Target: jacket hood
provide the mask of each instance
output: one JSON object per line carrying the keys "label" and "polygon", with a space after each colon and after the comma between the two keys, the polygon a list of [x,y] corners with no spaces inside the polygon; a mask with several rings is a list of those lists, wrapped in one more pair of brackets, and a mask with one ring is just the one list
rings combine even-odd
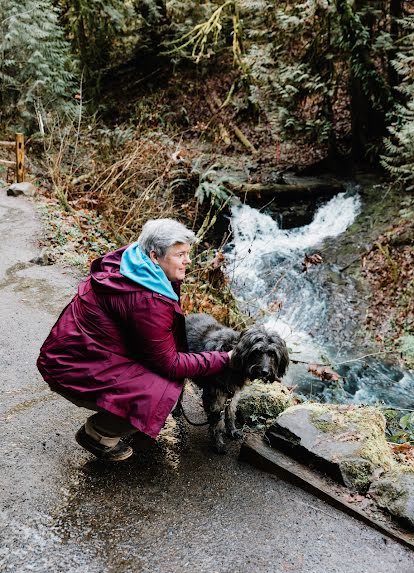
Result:
{"label": "jacket hood", "polygon": [[178,296],[174,291],[171,283],[160,266],[154,263],[149,256],[144,253],[136,242],[132,244],[123,252],[120,267],[120,273],[134,282],[152,291],[163,295],[173,300],[178,301]]}
{"label": "jacket hood", "polygon": [[[143,288],[162,294],[175,301],[179,301],[180,282],[171,283],[167,278],[164,272],[160,269],[171,290],[168,294],[161,289],[155,290],[156,283],[149,267],[139,265],[139,259],[135,249],[131,249],[138,243],[133,243],[132,245],[126,246],[109,253],[93,261],[90,270],[90,276],[93,289],[98,293],[116,293],[140,291]],[[127,275],[121,273],[120,269],[124,253],[131,248],[126,258],[122,269],[126,269]],[[136,281],[132,278],[135,261],[137,265]],[[151,260],[147,257],[154,267],[158,268]],[[133,256],[135,250],[137,258]],[[165,289],[169,290],[167,284]]]}

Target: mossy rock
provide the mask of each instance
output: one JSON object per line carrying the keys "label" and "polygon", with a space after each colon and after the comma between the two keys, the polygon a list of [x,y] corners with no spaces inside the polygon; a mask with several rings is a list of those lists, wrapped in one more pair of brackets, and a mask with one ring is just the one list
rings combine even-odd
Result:
{"label": "mossy rock", "polygon": [[314,463],[324,471],[328,471],[334,478],[339,480],[347,486],[360,492],[366,492],[379,469],[390,471],[396,466],[385,437],[385,418],[377,408],[363,406],[308,403],[287,408],[278,418],[274,426],[269,429],[269,439],[278,446],[300,458]]}
{"label": "mossy rock", "polygon": [[292,405],[292,395],[286,386],[280,383],[267,384],[256,380],[245,387],[242,391],[238,404],[237,415],[241,422],[251,426],[263,427],[272,423],[284,410]]}
{"label": "mossy rock", "polygon": [[414,472],[407,472],[395,471],[387,473],[382,476],[372,484],[369,490],[370,496],[374,498],[377,504],[381,507],[387,509],[397,520],[414,530]]}

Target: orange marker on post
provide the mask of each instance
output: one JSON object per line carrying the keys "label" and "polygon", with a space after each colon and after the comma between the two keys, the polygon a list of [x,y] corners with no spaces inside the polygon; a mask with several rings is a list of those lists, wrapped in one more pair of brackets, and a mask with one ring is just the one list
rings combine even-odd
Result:
{"label": "orange marker on post", "polygon": [[24,182],[25,173],[24,166],[24,135],[20,133],[16,133],[16,178],[18,183]]}

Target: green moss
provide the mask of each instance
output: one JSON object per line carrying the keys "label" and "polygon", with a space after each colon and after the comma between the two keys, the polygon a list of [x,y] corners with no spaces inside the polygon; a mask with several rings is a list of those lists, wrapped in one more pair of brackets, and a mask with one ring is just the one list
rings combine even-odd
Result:
{"label": "green moss", "polygon": [[327,433],[334,434],[339,432],[340,430],[338,426],[335,423],[316,419],[316,420],[313,421],[314,426],[321,431],[325,433]]}
{"label": "green moss", "polygon": [[[375,467],[379,467],[389,470],[393,468],[395,463],[385,438],[385,417],[377,408],[365,406],[347,406],[308,404],[307,406],[311,408],[310,419],[315,427],[324,433],[331,434],[334,440],[349,441],[356,441],[361,443],[361,447],[356,452],[356,456],[365,460]],[[355,468],[357,481],[364,482],[366,470],[361,470],[359,466]]]}
{"label": "green moss", "polygon": [[364,459],[343,460],[340,465],[342,473],[347,483],[361,493],[367,491],[372,481],[373,465],[368,461]]}
{"label": "green moss", "polygon": [[286,387],[278,383],[266,384],[256,380],[242,390],[238,406],[238,414],[244,423],[252,426],[263,427],[268,425],[279,416],[279,414],[292,405],[292,396],[290,392]]}

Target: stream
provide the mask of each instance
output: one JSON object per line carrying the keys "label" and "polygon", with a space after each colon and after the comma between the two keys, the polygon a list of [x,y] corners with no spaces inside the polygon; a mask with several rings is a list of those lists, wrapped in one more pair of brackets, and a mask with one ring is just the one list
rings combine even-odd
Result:
{"label": "stream", "polygon": [[[286,340],[292,359],[302,362],[290,366],[285,382],[296,387],[296,393],[327,402],[378,404],[404,409],[414,409],[414,374],[375,356],[366,356],[376,351],[371,348],[364,348],[358,340],[357,333],[361,326],[358,313],[359,295],[354,280],[345,275],[333,262],[323,260],[325,247],[335,245],[335,241],[355,220],[363,208],[357,186],[349,185],[346,192],[339,194],[316,208],[311,222],[303,226],[287,229],[282,228],[280,216],[241,204],[233,206],[231,212],[232,241],[229,245],[227,273],[230,279],[230,285],[242,309],[259,322],[275,330]],[[307,363],[328,363],[343,377],[339,382],[323,381],[308,373]],[[315,254],[322,255],[323,264],[311,265],[304,271],[304,256]]]}

